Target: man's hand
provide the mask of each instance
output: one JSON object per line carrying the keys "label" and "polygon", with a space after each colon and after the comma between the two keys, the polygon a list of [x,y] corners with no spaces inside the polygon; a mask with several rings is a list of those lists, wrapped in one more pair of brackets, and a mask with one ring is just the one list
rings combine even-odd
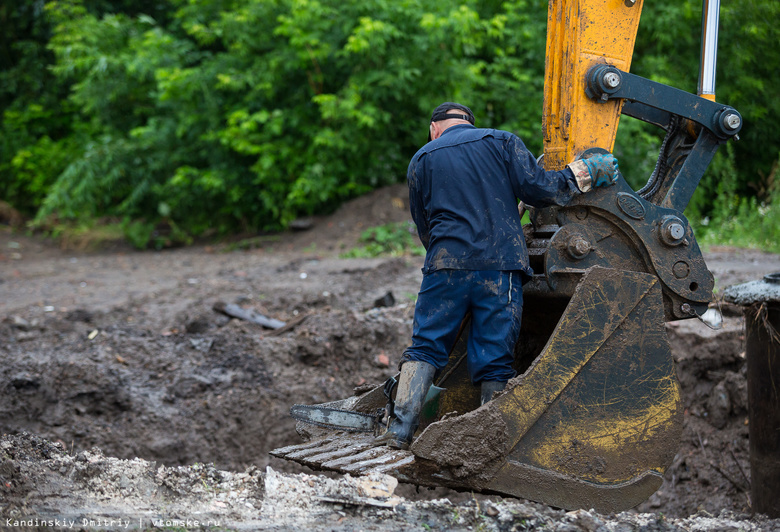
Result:
{"label": "man's hand", "polygon": [[614,185],[617,180],[618,167],[618,163],[616,158],[610,154],[597,154],[587,159],[582,159],[574,161],[568,165],[574,174],[576,183],[582,193],[587,192],[594,186],[599,187]]}
{"label": "man's hand", "polygon": [[597,187],[614,185],[617,180],[618,166],[618,162],[616,158],[610,154],[597,154],[583,161],[587,167],[592,180],[593,186]]}

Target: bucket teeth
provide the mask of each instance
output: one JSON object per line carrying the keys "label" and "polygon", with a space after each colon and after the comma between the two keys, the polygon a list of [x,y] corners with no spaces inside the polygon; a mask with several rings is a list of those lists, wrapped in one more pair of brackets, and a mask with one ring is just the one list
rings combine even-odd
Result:
{"label": "bucket teeth", "polygon": [[309,458],[337,451],[341,449],[343,450],[343,444],[337,442],[327,442],[320,446],[312,447],[291,452],[285,456],[285,458],[298,461],[301,460],[316,462],[316,458]]}
{"label": "bucket teeth", "polygon": [[367,474],[373,473],[392,474],[394,471],[410,465],[414,463],[415,459],[413,454],[406,452],[399,459],[391,463],[383,464],[364,472]]}
{"label": "bucket teeth", "polygon": [[385,447],[375,447],[355,455],[350,456],[340,460],[336,460],[323,464],[323,467],[336,469],[339,471],[346,473],[365,474],[377,467],[385,466],[387,468],[394,469],[398,461],[406,457],[413,457],[408,451],[404,451],[392,449]]}
{"label": "bucket teeth", "polygon": [[[358,473],[364,475],[381,468],[385,470],[394,469],[398,466],[399,462],[406,458],[411,458],[411,461],[414,461],[414,456],[407,451],[401,451],[393,450],[390,452],[386,452],[367,460],[362,460],[345,466],[342,470],[346,473]],[[383,449],[386,451],[389,449]]]}
{"label": "bucket teeth", "polygon": [[335,438],[327,438],[310,441],[305,443],[288,446],[276,449],[268,453],[273,456],[281,458],[286,458],[289,454],[314,448],[319,448],[333,441]]}
{"label": "bucket teeth", "polygon": [[414,463],[414,455],[408,451],[392,449],[385,446],[375,446],[373,435],[354,435],[350,434],[337,437],[320,439],[303,444],[285,447],[272,451],[271,455],[294,461],[312,467],[332,470],[344,473],[363,474],[374,472],[386,473]]}
{"label": "bucket teeth", "polygon": [[322,464],[344,457],[352,455],[363,451],[373,446],[373,443],[369,442],[363,442],[352,445],[345,448],[341,445],[336,446],[334,450],[329,450],[318,454],[308,457],[307,460],[313,463]]}

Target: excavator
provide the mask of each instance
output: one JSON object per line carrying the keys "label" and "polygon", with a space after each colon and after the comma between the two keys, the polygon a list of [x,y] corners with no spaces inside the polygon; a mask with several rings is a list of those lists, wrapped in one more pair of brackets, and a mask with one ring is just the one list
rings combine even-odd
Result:
{"label": "excavator", "polygon": [[665,131],[654,171],[641,189],[634,191],[620,174],[617,184],[580,195],[564,207],[529,209],[530,221],[523,229],[535,275],[525,286],[522,332],[515,351],[516,376],[493,400],[481,405],[479,387],[471,384],[465,362],[469,320],[465,319],[447,365],[429,391],[417,436],[407,451],[373,445],[373,438],[381,431],[392,402],[393,379],[334,403],[292,406],[291,415],[298,420],[297,430],[308,442],[273,450],[270,454],[317,469],[362,475],[380,472],[419,486],[442,487],[527,499],[564,509],[594,509],[605,514],[638,506],[659,488],[680,444],[683,416],[681,394],[664,322],[701,317],[708,309],[714,283],[684,211],[719,146],[738,137],[743,117],[732,107],[715,102],[714,89],[719,0],[703,0],[701,68],[697,95],[628,73],[644,0],[549,0],[546,51],[543,125],[544,151],[540,161],[546,169],[561,169],[570,161],[613,150],[621,114],[655,125]]}

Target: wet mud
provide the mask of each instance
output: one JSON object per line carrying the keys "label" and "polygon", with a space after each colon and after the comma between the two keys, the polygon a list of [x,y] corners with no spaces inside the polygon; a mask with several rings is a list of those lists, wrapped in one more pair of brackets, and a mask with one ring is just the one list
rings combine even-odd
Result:
{"label": "wet mud", "polygon": [[[293,483],[305,472],[315,484],[323,478],[299,465],[268,456],[271,449],[302,442],[287,411],[293,403],[320,403],[349,397],[355,388],[378,383],[393,374],[410,337],[414,298],[421,279],[422,258],[340,259],[338,253],[356,244],[360,228],[408,219],[403,187],[393,187],[316,222],[313,230],[266,242],[249,250],[212,245],[154,253],[120,249],[98,252],[61,250],[48,241],[3,229],[0,233],[0,463],[0,516],[21,518],[48,510],[82,518],[90,505],[96,514],[147,518],[164,503],[194,509],[207,504],[213,518],[229,515],[234,529],[271,526],[262,515],[268,467]],[[743,322],[738,308],[725,305],[724,329],[714,332],[695,320],[667,325],[683,393],[684,421],[682,443],[660,489],[634,511],[673,518],[718,516],[763,527],[750,519],[748,439]],[[432,491],[402,485],[395,489],[405,511],[364,504],[312,502],[315,530],[370,524],[379,530],[415,519],[434,528],[475,526],[483,521],[449,519],[455,514],[491,517],[491,529],[510,529],[519,522],[509,515],[560,525],[606,523],[596,514],[563,512],[520,501],[482,498],[441,489]],[[777,256],[737,250],[715,250],[704,255],[720,287],[761,278],[780,266]],[[286,324],[281,330],[270,329],[214,311],[218,302],[234,303]],[[395,296],[392,306],[376,305],[390,291]],[[505,513],[496,503],[528,506]],[[660,517],[648,530],[670,530]],[[449,502],[431,506],[427,499],[447,497]]]}
{"label": "wet mud", "polygon": [[446,419],[428,426],[413,444],[411,448],[415,455],[444,466],[456,480],[468,478],[468,483],[474,486],[487,485],[505,459],[509,446],[506,423],[498,410],[490,405],[485,407],[450,419]]}

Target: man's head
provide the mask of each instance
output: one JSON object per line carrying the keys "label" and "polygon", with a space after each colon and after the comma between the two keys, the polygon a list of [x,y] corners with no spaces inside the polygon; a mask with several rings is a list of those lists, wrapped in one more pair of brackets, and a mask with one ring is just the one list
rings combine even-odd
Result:
{"label": "man's head", "polygon": [[469,124],[474,125],[475,121],[472,111],[466,106],[453,102],[445,102],[440,105],[433,111],[429,128],[429,141],[438,138],[448,128],[454,125],[461,124]]}

